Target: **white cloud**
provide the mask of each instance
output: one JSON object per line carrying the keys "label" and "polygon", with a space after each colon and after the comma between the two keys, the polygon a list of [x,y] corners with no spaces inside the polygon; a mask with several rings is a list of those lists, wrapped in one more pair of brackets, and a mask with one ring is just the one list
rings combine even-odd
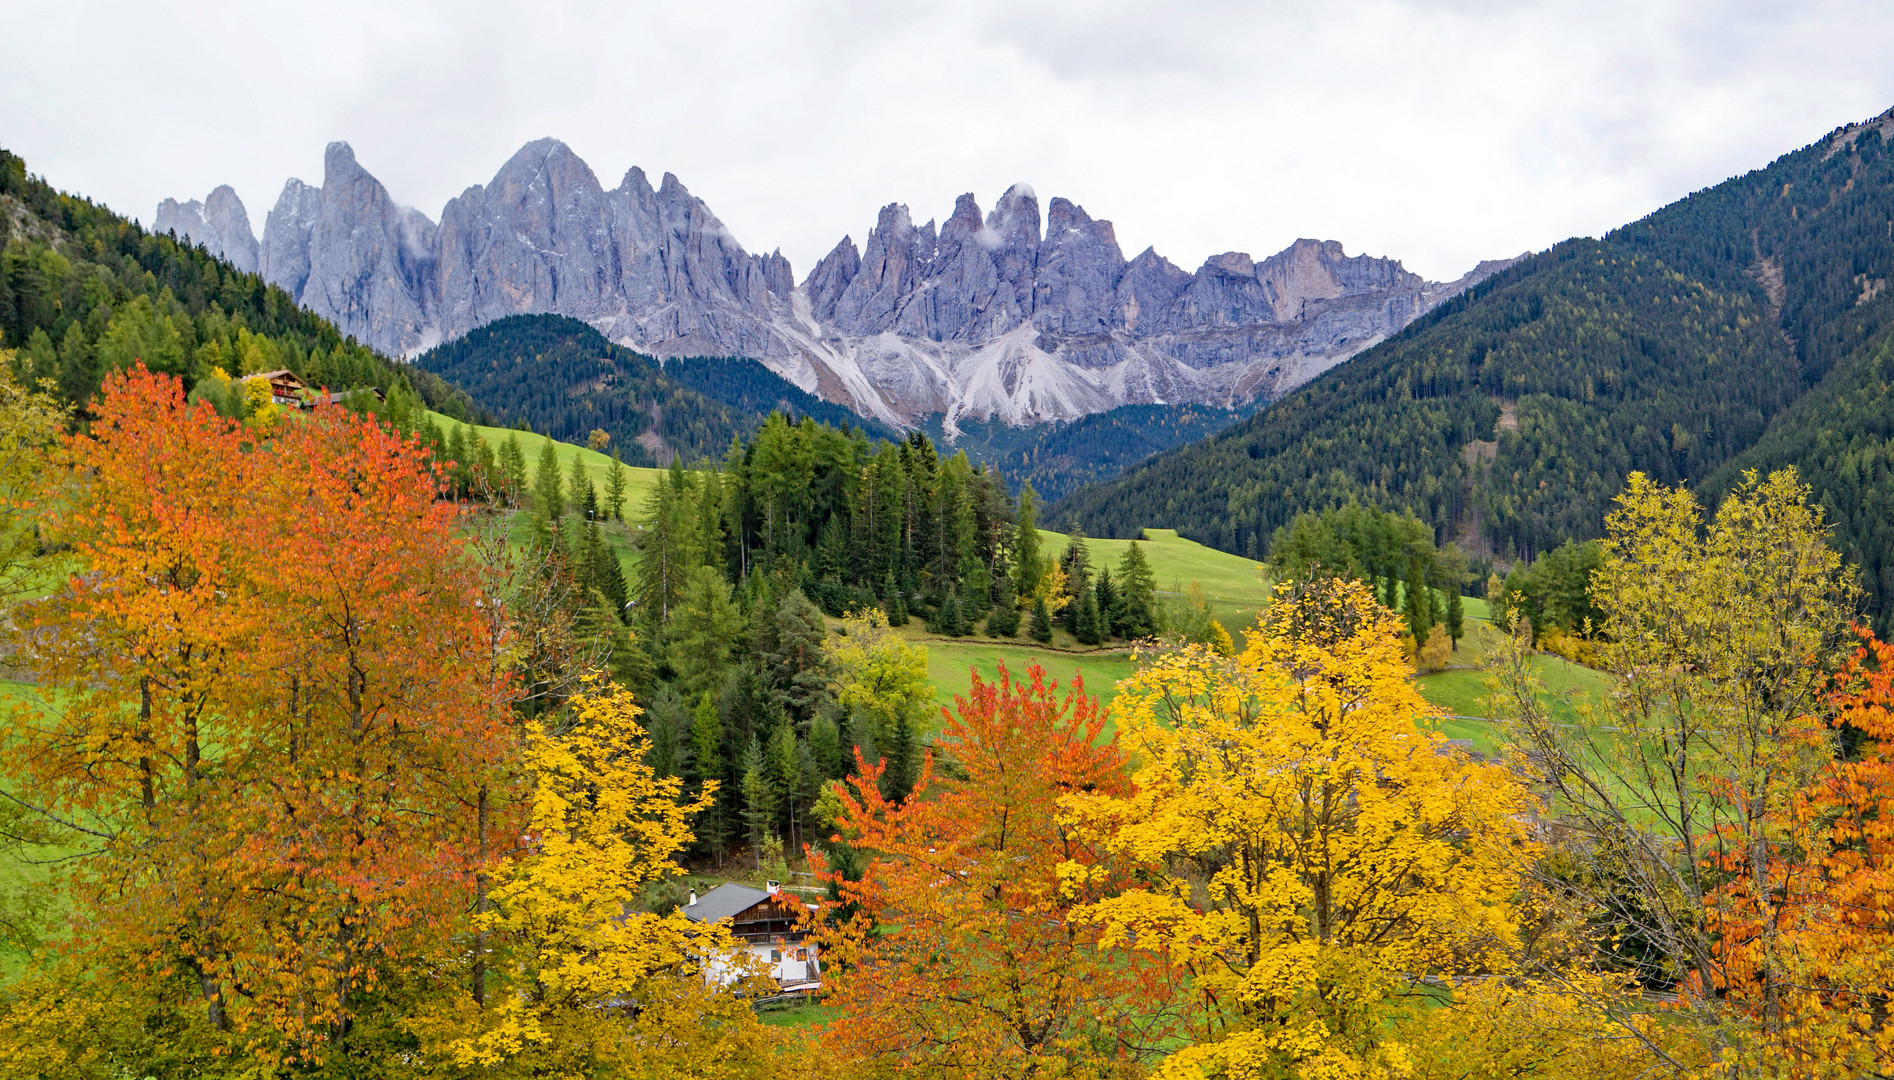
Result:
{"label": "white cloud", "polygon": [[1340,239],[1350,251],[1394,255],[1433,278],[1455,276],[1475,261],[1604,230],[1894,104],[1894,7],[1870,0],[1778,4],[1599,0],[1523,4],[1498,0],[1153,3],[1128,0],[979,0],[921,5],[845,0],[711,4],[340,1],[328,5],[70,2],[56,7],[10,1],[1,13],[15,43],[0,77],[0,141],[56,183],[147,220],[162,197],[200,198],[219,182],[236,186],[258,228],[287,176],[320,183],[322,146],[341,137],[400,200],[435,216],[446,199],[487,178],[525,141],[550,134],[568,141],[610,188],[631,165],[677,174],[752,252],[780,247],[803,274],[847,232],[863,238],[881,204],[904,201],[919,219],[946,217],[958,192],[975,190],[985,206],[1018,180],[1112,220],[1128,255],[1149,244],[1187,269],[1226,249],[1271,253],[1300,236]]}

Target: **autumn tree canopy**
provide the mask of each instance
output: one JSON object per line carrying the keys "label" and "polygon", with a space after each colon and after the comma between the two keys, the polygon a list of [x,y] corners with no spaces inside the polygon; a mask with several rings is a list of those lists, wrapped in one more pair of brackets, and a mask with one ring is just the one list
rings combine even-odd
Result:
{"label": "autumn tree canopy", "polygon": [[824,933],[832,1005],[844,1014],[826,1029],[821,1045],[857,1076],[904,1073],[963,1077],[1097,1077],[1125,1075],[1174,1032],[1177,973],[1163,956],[1106,950],[1096,928],[1071,917],[1074,910],[1129,886],[1140,867],[1084,835],[1059,809],[1060,798],[1083,793],[1129,798],[1132,790],[1115,740],[1104,738],[1105,715],[1078,680],[1062,695],[1037,665],[1018,683],[1002,665],[997,684],[974,675],[970,695],[958,699],[934,748],[944,767],[931,754],[910,799],[884,799],[876,768],[865,763],[839,790],[838,838],[871,857],[860,881],[830,871],[841,906],[856,912]]}
{"label": "autumn tree canopy", "polygon": [[[1132,789],[1077,792],[1062,800],[1086,839],[1108,853],[1151,867],[1141,884],[1087,903],[1075,916],[1096,924],[1107,946],[1157,953],[1187,971],[1202,1014],[1191,1045],[1173,1054],[1158,1072],[1164,1076],[1359,1075],[1404,1063],[1403,1048],[1387,1039],[1385,1022],[1397,998],[1428,978],[1507,971],[1517,937],[1517,865],[1531,851],[1522,817],[1530,800],[1506,768],[1460,757],[1421,723],[1432,711],[1410,683],[1397,620],[1356,581],[1325,581],[1300,593],[1286,589],[1242,654],[1230,660],[1200,646],[1186,646],[1161,655],[1121,684],[1114,714],[1131,767]],[[1067,877],[1085,881],[1089,873],[1074,865]]]}

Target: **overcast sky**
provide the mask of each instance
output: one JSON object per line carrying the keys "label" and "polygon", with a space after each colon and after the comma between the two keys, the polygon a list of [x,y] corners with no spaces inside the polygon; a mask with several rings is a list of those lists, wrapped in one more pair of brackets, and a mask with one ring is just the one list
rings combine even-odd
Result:
{"label": "overcast sky", "polygon": [[1225,249],[1270,254],[1299,237],[1342,240],[1348,251],[1395,256],[1432,279],[1455,277],[1476,262],[1608,229],[1894,104],[1894,4],[1879,0],[1790,3],[1740,2],[1417,0],[1287,2],[770,0],[763,3],[346,0],[317,4],[0,0],[9,46],[0,74],[0,142],[56,184],[149,222],[160,198],[199,198],[226,181],[242,195],[257,231],[287,176],[320,184],[324,144],[343,138],[398,199],[437,217],[445,200],[490,176],[525,141],[550,134],[566,141],[611,188],[631,165],[678,175],[753,252],[781,247],[801,276],[845,233],[862,241],[882,203],[906,202],[917,220],[945,218],[957,193],[972,190],[985,208],[1015,180],[1113,221],[1127,257],[1149,245],[1189,270]]}

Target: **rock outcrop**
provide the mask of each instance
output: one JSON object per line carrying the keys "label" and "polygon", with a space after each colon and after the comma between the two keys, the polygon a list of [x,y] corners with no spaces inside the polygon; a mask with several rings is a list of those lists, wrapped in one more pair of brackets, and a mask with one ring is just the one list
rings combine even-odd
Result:
{"label": "rock outcrop", "polygon": [[220,185],[202,203],[196,200],[180,203],[173,199],[166,199],[159,205],[152,231],[159,234],[171,232],[192,243],[197,244],[246,273],[254,273],[259,271],[259,247],[243,204],[230,185]]}
{"label": "rock outcrop", "polygon": [[902,204],[883,207],[861,247],[846,237],[798,284],[782,254],[750,255],[705,204],[668,173],[655,189],[636,167],[608,192],[587,165],[556,139],[523,146],[485,186],[470,187],[443,208],[439,225],[394,201],[344,143],[330,144],[321,188],[290,180],[267,217],[260,253],[233,192],[220,187],[203,206],[165,202],[158,220],[224,253],[243,250],[264,276],[357,338],[393,354],[411,354],[512,313],[554,312],[587,320],[616,341],[660,356],[739,355],[757,358],[804,389],[898,425],[943,412],[950,431],[959,416],[996,417],[1012,424],[1071,418],[1129,403],[1190,402],[1229,405],[1277,395],[1392,334],[1436,304],[1511,262],[1488,262],[1454,283],[1427,282],[1390,259],[1346,255],[1335,241],[1304,240],[1259,261],[1240,251],[1215,256],[1191,274],[1148,249],[1127,261],[1110,224],[1061,197],[1042,207],[1032,188],[1015,184],[985,215],[972,194],[960,196],[945,222],[917,224]]}

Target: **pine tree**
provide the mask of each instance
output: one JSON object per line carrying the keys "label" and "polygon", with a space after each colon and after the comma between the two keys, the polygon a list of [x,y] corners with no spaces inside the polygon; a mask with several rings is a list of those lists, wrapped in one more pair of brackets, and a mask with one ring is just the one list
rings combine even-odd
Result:
{"label": "pine tree", "polygon": [[563,514],[564,506],[561,495],[562,485],[556,451],[552,440],[548,439],[542,444],[542,450],[538,456],[533,483],[534,508],[541,518],[547,520],[557,519]]}
{"label": "pine tree", "polygon": [[1043,598],[1034,598],[1029,632],[1032,639],[1046,644],[1052,640],[1052,626],[1050,616]]}
{"label": "pine tree", "polygon": [[1082,644],[1098,646],[1102,641],[1101,618],[1094,589],[1088,585],[1081,585],[1074,624],[1075,637]]}
{"label": "pine tree", "polygon": [[1108,567],[1101,567],[1093,590],[1098,610],[1098,623],[1101,640],[1118,635],[1118,626],[1123,616],[1120,598]]}
{"label": "pine tree", "polygon": [[628,486],[628,474],[618,451],[615,447],[611,452],[612,464],[608,474],[606,502],[606,507],[612,520],[623,520],[622,512]]}

